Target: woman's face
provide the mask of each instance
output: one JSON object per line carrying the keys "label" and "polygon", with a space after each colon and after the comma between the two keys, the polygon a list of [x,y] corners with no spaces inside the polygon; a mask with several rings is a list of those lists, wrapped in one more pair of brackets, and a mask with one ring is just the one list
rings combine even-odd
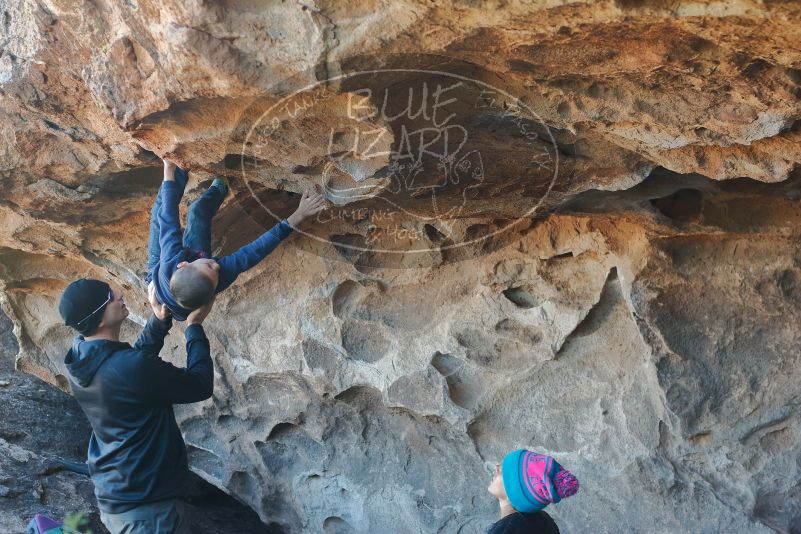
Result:
{"label": "woman's face", "polygon": [[496,463],[495,470],[494,470],[492,479],[487,489],[490,494],[499,499],[506,499],[506,498],[501,471],[501,467],[499,463]]}

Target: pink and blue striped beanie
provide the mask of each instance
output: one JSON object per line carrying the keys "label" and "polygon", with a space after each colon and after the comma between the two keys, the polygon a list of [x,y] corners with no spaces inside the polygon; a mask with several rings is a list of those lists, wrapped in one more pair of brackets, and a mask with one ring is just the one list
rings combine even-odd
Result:
{"label": "pink and blue striped beanie", "polygon": [[571,496],[579,490],[579,482],[571,473],[563,468],[554,458],[523,449],[518,449],[506,455],[502,463],[502,475],[504,487],[510,503],[517,511],[525,513],[532,513],[540,511],[550,504],[558,502],[562,499]]}

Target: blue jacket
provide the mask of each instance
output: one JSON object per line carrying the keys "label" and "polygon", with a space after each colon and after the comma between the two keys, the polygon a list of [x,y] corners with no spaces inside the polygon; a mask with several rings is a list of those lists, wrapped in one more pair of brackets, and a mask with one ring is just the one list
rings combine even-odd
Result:
{"label": "blue jacket", "polygon": [[189,474],[185,444],[175,418],[172,405],[202,401],[211,397],[213,390],[213,368],[208,341],[201,325],[189,325],[186,330],[187,368],[178,368],[158,356],[172,323],[171,318],[163,322],[152,315],[133,347],[128,343],[103,340],[86,341],[82,335],[77,336],[65,359],[72,391],[93,429],[88,450],[88,465],[100,509],[108,513],[121,513],[141,504],[186,496]]}
{"label": "blue jacket", "polygon": [[[159,215],[160,233],[160,262],[153,270],[152,275],[158,299],[167,306],[176,320],[183,321],[193,311],[179,305],[170,291],[170,279],[181,261],[192,261],[197,258],[193,252],[183,247],[183,241],[180,223],[178,206],[181,198],[181,191],[175,181],[164,181],[161,186],[162,204]],[[220,266],[218,283],[215,293],[219,293],[231,285],[240,274],[253,267],[269,254],[291,233],[292,229],[285,218],[268,231],[252,242],[229,255],[216,260]]]}

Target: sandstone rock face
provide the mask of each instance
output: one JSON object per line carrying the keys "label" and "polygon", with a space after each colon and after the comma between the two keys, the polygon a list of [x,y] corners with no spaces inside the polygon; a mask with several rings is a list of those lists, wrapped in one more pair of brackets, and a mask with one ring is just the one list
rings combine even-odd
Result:
{"label": "sandstone rock face", "polygon": [[[16,367],[67,388],[62,358],[72,334],[60,324],[55,304],[64,285],[80,276],[108,278],[125,290],[132,314],[124,332],[131,338],[147,316],[144,276],[149,211],[160,180],[158,153],[193,169],[185,206],[216,174],[228,177],[233,193],[214,220],[215,254],[230,253],[291,212],[302,189],[321,186],[332,206],[221,294],[207,328],[215,356],[215,398],[178,411],[194,471],[255,509],[266,524],[284,532],[481,532],[493,521],[498,507],[485,491],[494,462],[513,447],[528,447],[557,456],[582,482],[580,494],[549,509],[566,532],[801,532],[800,316],[801,292],[801,152],[801,8],[793,1],[684,2],[653,1],[496,3],[340,2],[26,2],[3,0],[0,67],[1,299],[20,345]],[[165,358],[183,363],[183,339],[177,327],[165,347]]]}
{"label": "sandstone rock face", "polygon": [[0,315],[0,427],[0,529],[5,532],[23,532],[36,513],[61,520],[70,513],[84,513],[93,531],[101,533],[105,532],[96,509],[93,487],[88,477],[67,470],[58,461],[77,461],[84,454],[88,443],[86,435],[91,431],[86,422],[80,420],[81,412],[75,400],[55,388],[34,378],[14,371],[13,358],[17,347],[10,329],[11,323],[5,315]]}

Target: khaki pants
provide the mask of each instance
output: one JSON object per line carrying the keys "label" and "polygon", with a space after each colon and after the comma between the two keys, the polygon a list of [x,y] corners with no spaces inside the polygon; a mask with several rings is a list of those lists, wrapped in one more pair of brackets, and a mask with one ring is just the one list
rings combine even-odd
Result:
{"label": "khaki pants", "polygon": [[128,511],[116,514],[106,513],[101,510],[101,520],[112,534],[191,534],[189,510],[189,506],[183,501],[174,499],[141,505]]}

